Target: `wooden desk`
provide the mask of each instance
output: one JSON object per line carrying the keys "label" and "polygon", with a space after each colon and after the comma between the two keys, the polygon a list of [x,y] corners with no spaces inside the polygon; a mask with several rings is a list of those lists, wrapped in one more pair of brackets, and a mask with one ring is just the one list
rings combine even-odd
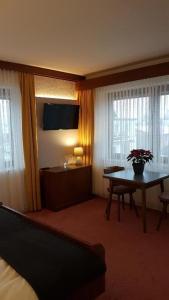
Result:
{"label": "wooden desk", "polygon": [[67,168],[60,167],[56,167],[45,169],[40,169],[41,185],[41,194],[43,206],[49,209],[56,211],[78,203],[83,201],[88,200],[92,197],[92,169],[91,165],[79,165],[81,166],[73,165],[68,165]]}
{"label": "wooden desk", "polygon": [[112,195],[113,185],[121,184],[126,185],[130,185],[136,188],[136,189],[140,189],[142,194],[142,215],[143,231],[145,232],[147,231],[146,212],[146,189],[155,185],[160,184],[161,190],[162,193],[164,190],[164,185],[163,183],[164,179],[168,178],[169,174],[164,173],[160,172],[152,172],[144,171],[143,175],[135,175],[133,171],[134,170],[122,170],[124,171],[120,171],[108,174],[104,174],[103,177],[109,179],[110,189],[109,197],[106,212],[108,218],[110,214],[110,210],[112,199]]}

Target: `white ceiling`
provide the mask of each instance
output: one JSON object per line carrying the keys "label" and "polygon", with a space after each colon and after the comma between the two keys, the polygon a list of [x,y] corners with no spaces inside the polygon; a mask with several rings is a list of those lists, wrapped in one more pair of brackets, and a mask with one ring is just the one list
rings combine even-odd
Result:
{"label": "white ceiling", "polygon": [[0,0],[0,60],[3,60],[39,66],[78,74],[85,74],[95,72],[104,69],[116,67],[130,63],[165,55],[169,55],[169,0],[79,0]]}

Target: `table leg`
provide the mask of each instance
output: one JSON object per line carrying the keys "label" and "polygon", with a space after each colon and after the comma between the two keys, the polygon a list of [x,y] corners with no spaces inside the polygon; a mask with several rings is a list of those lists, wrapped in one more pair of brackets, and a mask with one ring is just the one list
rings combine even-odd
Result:
{"label": "table leg", "polygon": [[146,215],[146,189],[144,188],[141,189],[142,195],[142,216],[143,232],[145,233],[147,232],[147,228]]}
{"label": "table leg", "polygon": [[112,201],[112,193],[113,185],[111,180],[109,180],[109,196],[106,209],[105,214],[106,214],[106,218],[108,221],[110,217],[110,213]]}
{"label": "table leg", "polygon": [[164,182],[163,179],[160,183],[161,192],[164,192]]}

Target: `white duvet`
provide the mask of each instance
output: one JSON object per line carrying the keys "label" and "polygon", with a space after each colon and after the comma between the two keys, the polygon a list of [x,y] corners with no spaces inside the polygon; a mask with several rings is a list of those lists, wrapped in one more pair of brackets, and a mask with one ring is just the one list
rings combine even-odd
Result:
{"label": "white duvet", "polygon": [[37,296],[32,288],[27,282],[24,278],[23,278],[10,266],[1,258],[0,259],[0,300],[38,300]]}

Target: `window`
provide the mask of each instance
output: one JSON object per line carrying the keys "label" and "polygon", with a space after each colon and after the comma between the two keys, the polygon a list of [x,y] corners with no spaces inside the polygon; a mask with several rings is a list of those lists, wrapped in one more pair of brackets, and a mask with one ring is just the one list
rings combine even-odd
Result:
{"label": "window", "polygon": [[25,202],[24,167],[25,169],[24,158],[23,146],[22,133],[22,109],[21,100],[19,75],[17,72],[2,70],[0,70],[0,201],[6,205],[15,209],[23,211],[24,210]]}
{"label": "window", "polygon": [[159,151],[160,156],[166,165],[167,164],[169,163],[169,95],[164,95],[160,96],[160,142],[158,143]]}
{"label": "window", "polygon": [[169,76],[164,76],[150,79],[142,80],[98,88],[95,91],[94,122],[93,179],[93,189],[95,194],[106,196],[107,188],[103,179],[103,168],[110,165],[121,165],[127,168],[132,165],[126,159],[130,151],[134,148],[142,148],[151,150],[155,158],[150,164],[146,164],[146,169],[154,171],[163,171],[168,172],[169,168]]}
{"label": "window", "polygon": [[108,93],[108,148],[106,160],[116,163],[125,161],[127,156],[132,149],[141,148],[148,149],[152,151],[154,155],[154,164],[166,167],[169,163],[169,87],[168,85],[164,86],[156,86],[148,88],[141,88]]}
{"label": "window", "polygon": [[[0,133],[1,137],[0,138],[1,141],[0,146],[0,152],[3,157],[3,160],[1,160],[0,170],[9,169],[11,169],[13,165],[13,154],[12,135],[11,116],[10,97],[9,99],[10,93],[9,89],[8,92],[8,100],[6,96],[5,90],[4,89],[1,93],[0,102],[0,129],[1,127]],[[4,96],[5,99],[3,99],[3,94]]]}
{"label": "window", "polygon": [[[118,159],[125,159],[127,153],[129,153],[131,149],[137,148],[141,148],[141,141],[145,140],[145,135],[149,128],[149,124],[147,120],[147,116],[149,104],[149,98],[147,97],[141,99],[137,98],[120,100],[113,101],[111,105],[113,107],[109,111],[110,114],[114,113],[113,114],[111,128],[111,133],[112,139],[110,140],[111,154],[111,158]],[[143,113],[138,114],[139,110]]]}

